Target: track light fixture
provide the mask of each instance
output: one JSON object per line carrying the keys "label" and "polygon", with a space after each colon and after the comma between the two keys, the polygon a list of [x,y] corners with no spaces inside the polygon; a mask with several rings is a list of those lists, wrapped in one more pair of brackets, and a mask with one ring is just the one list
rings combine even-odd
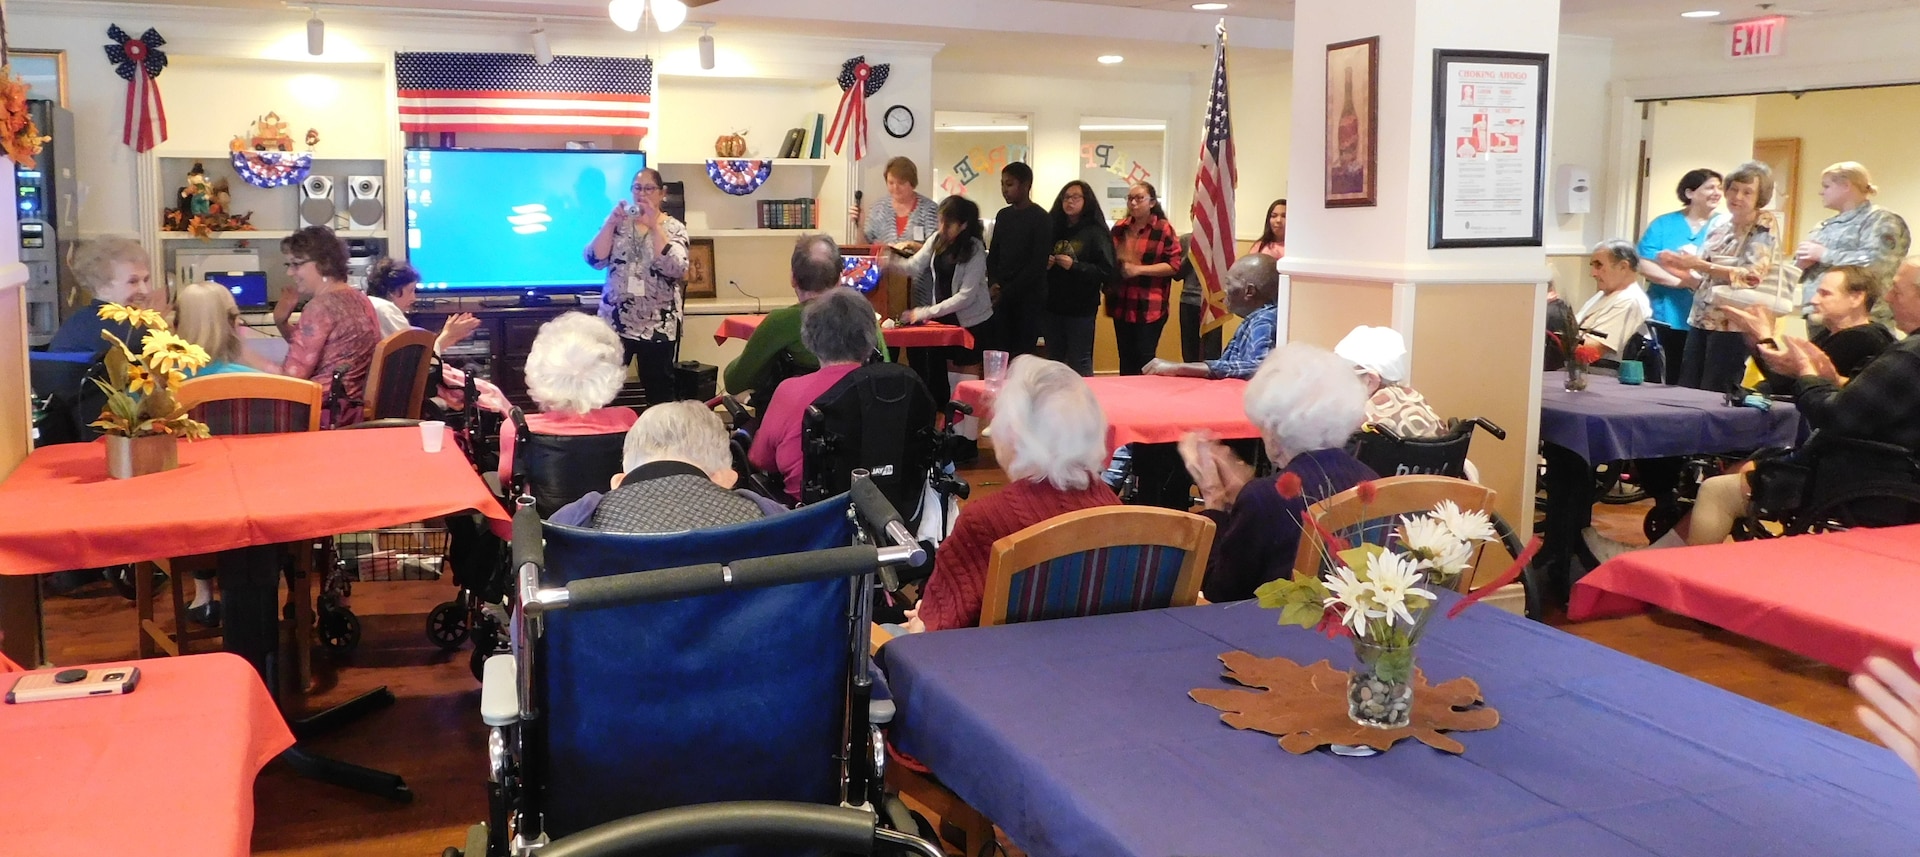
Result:
{"label": "track light fixture", "polygon": [[708,22],[695,22],[702,30],[702,34],[698,40],[699,63],[702,70],[712,70],[716,67],[715,42],[709,31],[713,24]]}
{"label": "track light fixture", "polygon": [[310,7],[310,17],[306,24],[307,32],[307,52],[313,56],[321,56],[324,52],[325,26],[318,14],[317,7]]}
{"label": "track light fixture", "polygon": [[543,21],[537,20],[535,29],[530,32],[536,62],[541,65],[550,65],[553,61],[553,54],[548,34],[543,25]]}

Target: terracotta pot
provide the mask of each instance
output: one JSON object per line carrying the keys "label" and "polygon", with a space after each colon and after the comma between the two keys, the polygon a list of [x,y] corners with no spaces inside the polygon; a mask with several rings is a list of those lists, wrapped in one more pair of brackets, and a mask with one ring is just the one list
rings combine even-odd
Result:
{"label": "terracotta pot", "polygon": [[153,435],[131,438],[109,434],[106,438],[108,472],[114,478],[123,479],[174,469],[178,463],[177,453],[178,439],[171,435]]}

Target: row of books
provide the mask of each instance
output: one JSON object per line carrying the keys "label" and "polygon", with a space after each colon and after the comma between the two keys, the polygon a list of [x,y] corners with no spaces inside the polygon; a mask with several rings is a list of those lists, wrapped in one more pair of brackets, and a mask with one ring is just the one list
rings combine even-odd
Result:
{"label": "row of books", "polygon": [[793,128],[786,132],[782,145],[776,157],[781,158],[805,158],[818,159],[823,156],[823,143],[822,138],[826,130],[824,114],[814,113],[804,120],[802,126]]}
{"label": "row of books", "polygon": [[757,228],[770,229],[817,229],[817,201],[811,197],[780,200],[757,201]]}

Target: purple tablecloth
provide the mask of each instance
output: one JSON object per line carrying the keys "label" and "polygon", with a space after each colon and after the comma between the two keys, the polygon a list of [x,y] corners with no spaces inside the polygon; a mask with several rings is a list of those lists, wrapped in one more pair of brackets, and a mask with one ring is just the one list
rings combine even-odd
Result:
{"label": "purple tablecloth", "polygon": [[1372,759],[1285,753],[1270,735],[1234,730],[1185,693],[1195,687],[1225,686],[1217,656],[1229,650],[1350,665],[1350,645],[1275,624],[1275,614],[1241,603],[913,635],[890,642],[881,652],[899,710],[893,739],[1034,857],[1327,854],[1507,855],[1708,855],[1913,854],[1920,839],[1920,786],[1892,752],[1484,605],[1435,626],[1421,649],[1421,664],[1433,681],[1473,676],[1504,720],[1494,731],[1458,734],[1468,751],[1456,758],[1408,741]]}
{"label": "purple tablecloth", "polygon": [[1798,412],[1789,404],[1777,402],[1770,411],[1727,406],[1722,395],[1696,389],[1652,384],[1622,385],[1612,376],[1589,376],[1589,389],[1578,393],[1565,392],[1562,372],[1543,375],[1540,440],[1569,449],[1591,462],[1750,450],[1766,446],[1792,446],[1798,431]]}

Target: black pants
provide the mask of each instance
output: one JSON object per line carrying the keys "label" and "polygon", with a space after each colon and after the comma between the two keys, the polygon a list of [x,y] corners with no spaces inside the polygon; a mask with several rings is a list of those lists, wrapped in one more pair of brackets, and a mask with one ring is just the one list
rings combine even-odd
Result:
{"label": "black pants", "polygon": [[1081,315],[1067,315],[1049,312],[1046,319],[1045,334],[1048,358],[1065,364],[1084,377],[1091,377],[1093,373],[1093,355],[1095,336],[1096,313]]}
{"label": "black pants", "polygon": [[1010,358],[1024,354],[1040,354],[1039,342],[1046,328],[1047,312],[1045,308],[1045,295],[1024,294],[1020,295],[1003,293],[1002,299],[995,309],[994,319],[998,327],[1000,350],[1008,351]]}
{"label": "black pants", "polygon": [[1681,385],[1723,394],[1741,383],[1749,350],[1741,333],[1726,331],[1714,331],[1695,328],[1688,333],[1680,381]]}
{"label": "black pants", "polygon": [[1219,359],[1223,346],[1223,327],[1217,327],[1203,337],[1199,333],[1202,306],[1181,303],[1179,307],[1180,340],[1183,361],[1188,363]]}
{"label": "black pants", "polygon": [[622,337],[627,363],[637,362],[637,376],[644,389],[647,405],[675,401],[678,397],[675,387],[674,363],[677,352],[677,342],[673,340],[642,340]]}
{"label": "black pants", "polygon": [[1662,382],[1670,386],[1679,385],[1685,360],[1686,344],[1689,330],[1672,328],[1662,325],[1653,325],[1653,329],[1657,332],[1658,340],[1664,361],[1664,370]]}
{"label": "black pants", "polygon": [[[981,351],[996,348],[996,318],[990,317],[986,322],[967,328],[976,343],[971,349],[957,346],[923,347],[904,349],[907,363],[921,378],[938,407],[943,407],[953,397],[948,369],[949,362],[962,366],[973,366],[981,363]],[[958,323],[952,316],[936,319],[943,323]]]}
{"label": "black pants", "polygon": [[1147,362],[1155,357],[1165,322],[1164,315],[1160,320],[1146,323],[1123,322],[1116,319],[1113,323],[1116,337],[1116,345],[1119,357],[1119,370],[1121,375],[1139,375]]}

